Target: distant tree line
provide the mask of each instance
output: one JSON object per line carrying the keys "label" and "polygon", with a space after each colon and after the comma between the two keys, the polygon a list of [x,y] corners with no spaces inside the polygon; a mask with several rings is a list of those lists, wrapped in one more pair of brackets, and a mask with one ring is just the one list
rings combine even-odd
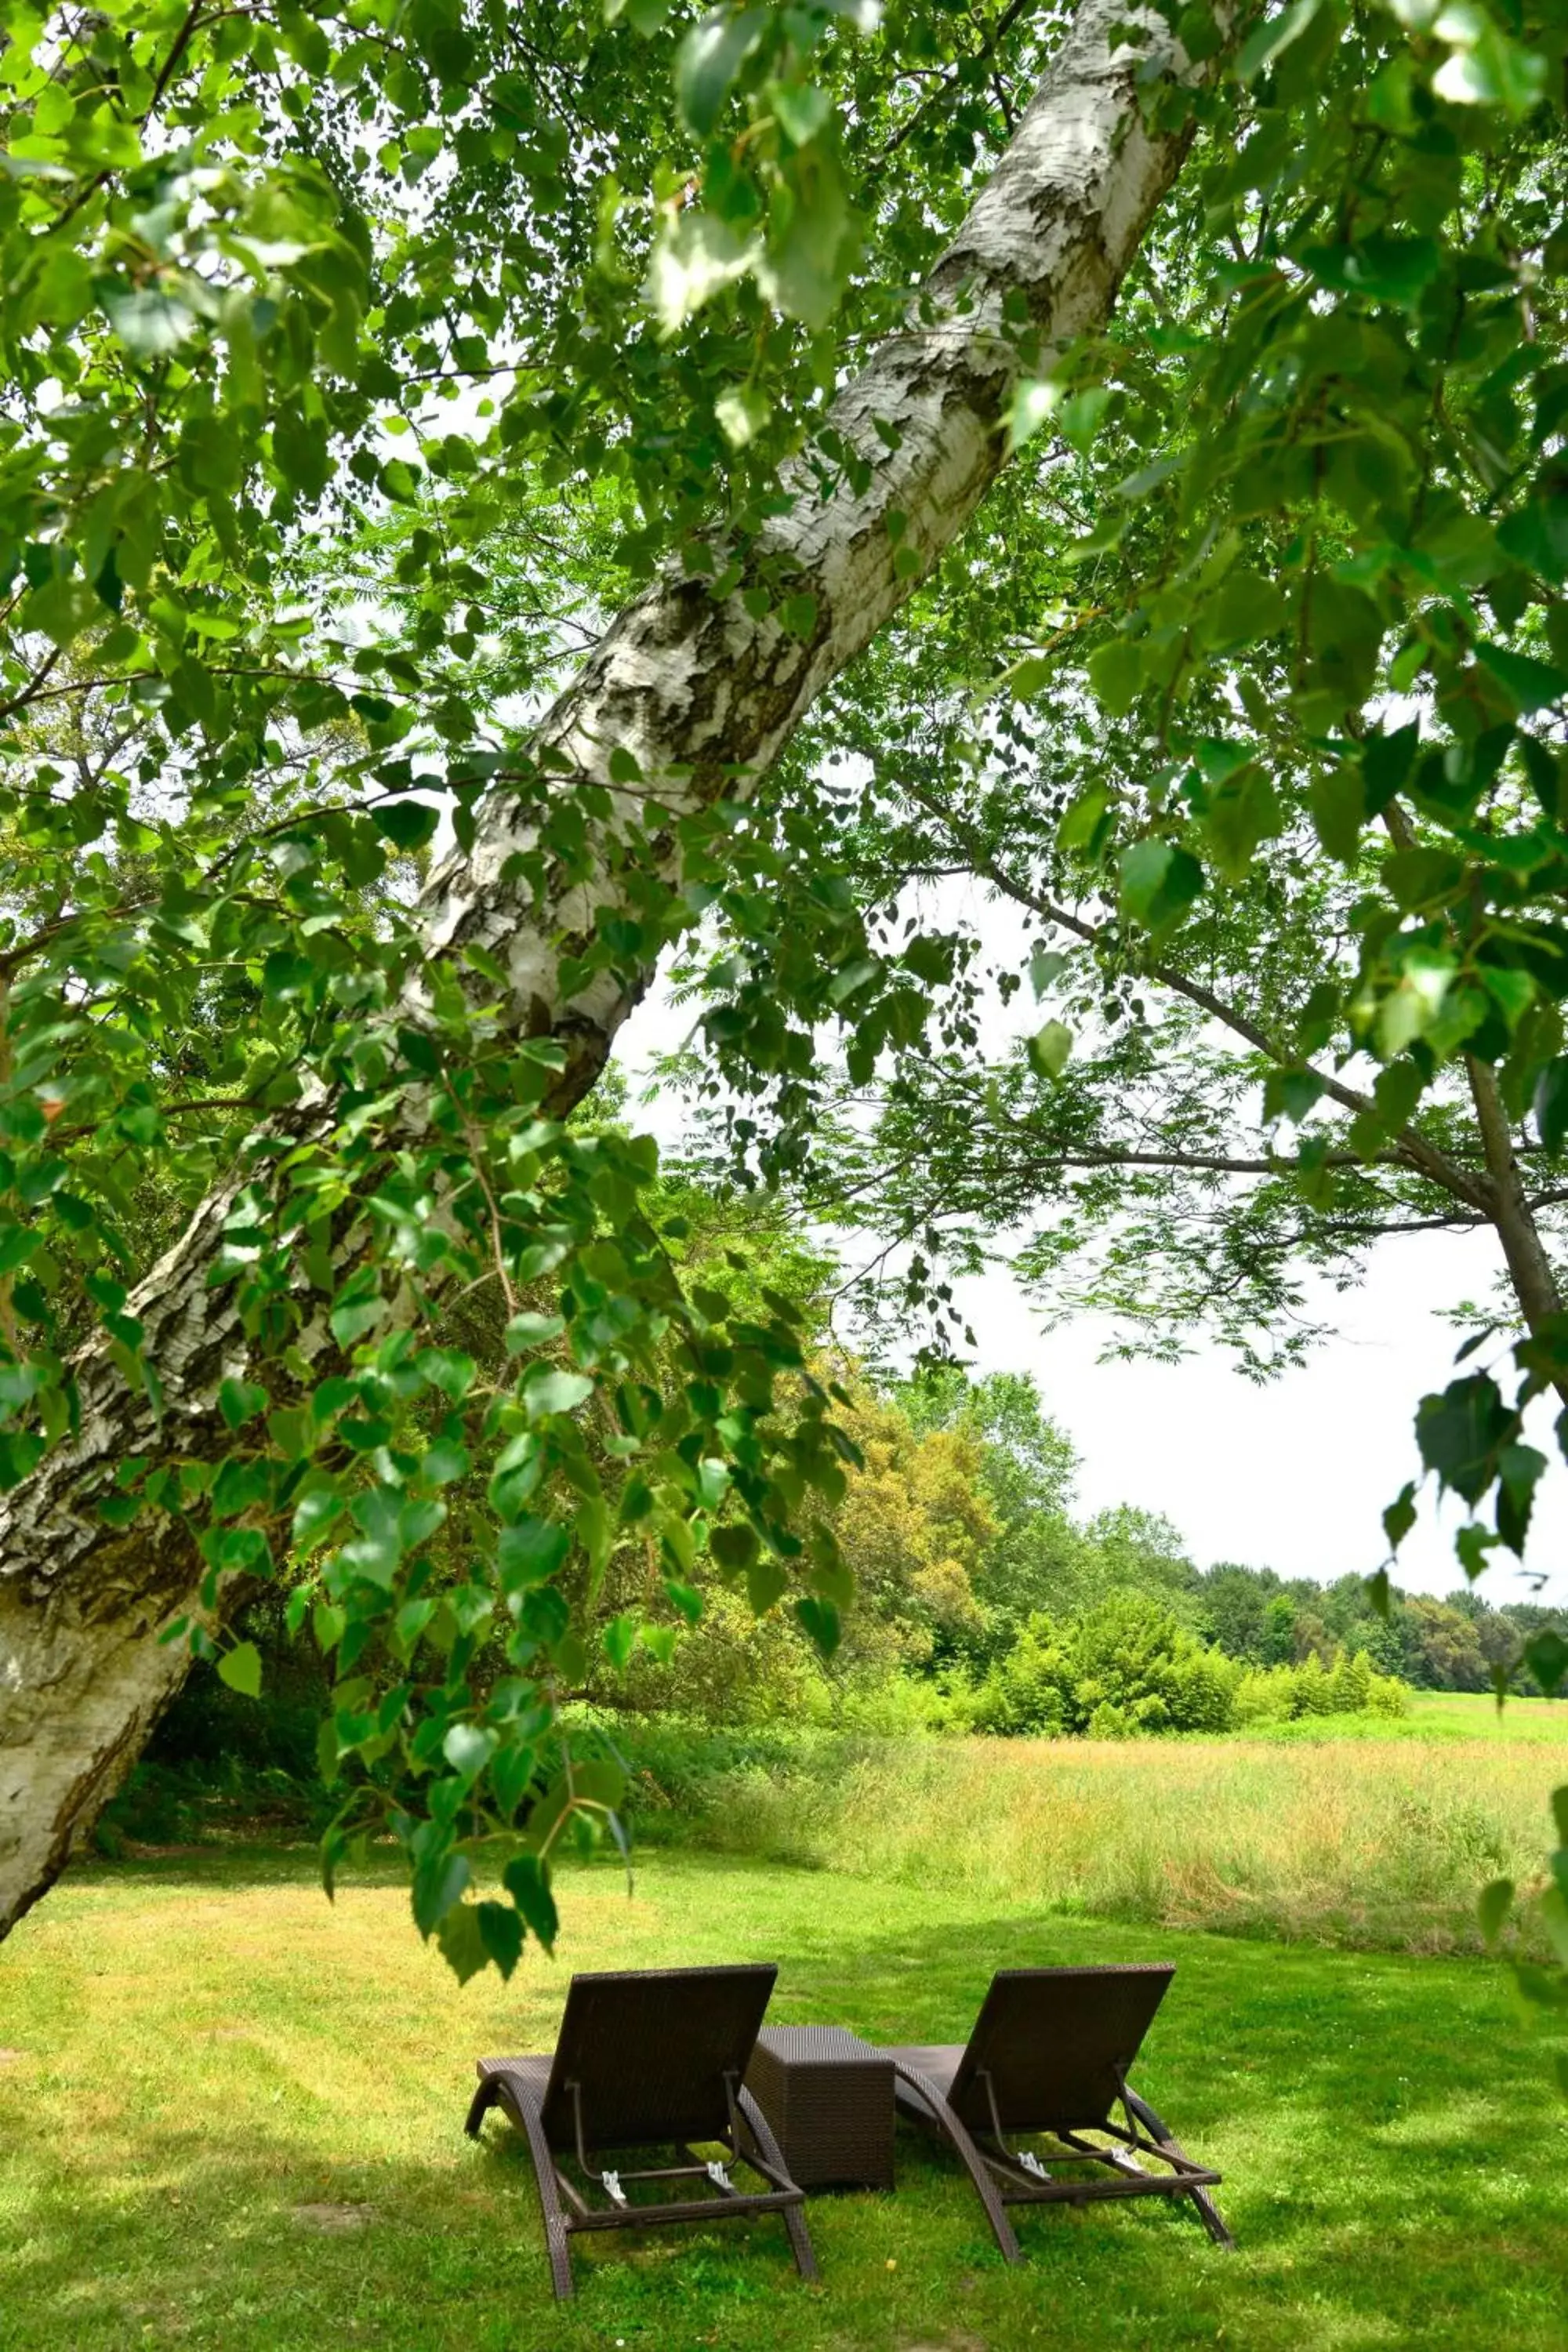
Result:
{"label": "distant tree line", "polygon": [[997,1374],[974,1381],[947,1369],[897,1391],[898,1402],[917,1428],[967,1433],[977,1446],[979,1482],[996,1526],[974,1580],[983,1628],[953,1644],[977,1665],[987,1668],[1016,1643],[1032,1615],[1075,1618],[1117,1593],[1137,1592],[1157,1600],[1197,1643],[1256,1667],[1301,1666],[1313,1658],[1331,1671],[1337,1654],[1364,1653],[1375,1671],[1425,1689],[1476,1692],[1492,1688],[1494,1669],[1508,1670],[1510,1689],[1527,1695],[1536,1687],[1517,1660],[1522,1637],[1563,1619],[1563,1608],[1516,1601],[1493,1605],[1468,1589],[1441,1600],[1393,1589],[1387,1615],[1379,1614],[1363,1574],[1350,1570],[1326,1584],[1229,1561],[1200,1570],[1168,1517],[1124,1505],[1079,1522],[1071,1509],[1078,1461],[1071,1441],[1045,1413],[1035,1382],[1025,1375]]}

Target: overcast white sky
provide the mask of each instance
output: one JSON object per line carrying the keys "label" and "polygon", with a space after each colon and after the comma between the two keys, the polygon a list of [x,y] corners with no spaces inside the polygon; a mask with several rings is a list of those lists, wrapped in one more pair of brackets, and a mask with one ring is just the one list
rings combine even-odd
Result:
{"label": "overcast white sky", "polygon": [[[1411,1423],[1418,1397],[1447,1381],[1458,1335],[1430,1310],[1464,1296],[1485,1296],[1492,1268],[1480,1238],[1427,1235],[1383,1244],[1363,1288],[1328,1305],[1342,1335],[1263,1389],[1241,1379],[1217,1349],[1177,1366],[1096,1362],[1104,1334],[1083,1322],[1044,1335],[1011,1278],[1000,1273],[964,1286],[960,1296],[975,1335],[980,1369],[1032,1371],[1049,1412],[1072,1435],[1084,1459],[1079,1497],[1088,1511],[1124,1500],[1168,1514],[1201,1566],[1226,1559],[1328,1581],[1348,1570],[1371,1572],[1384,1555],[1380,1512],[1418,1466]],[[1568,1598],[1568,1474],[1552,1437],[1550,1410],[1531,1436],[1553,1462],[1542,1486],[1525,1580],[1514,1566],[1490,1570],[1482,1588],[1489,1599]],[[1451,1551],[1452,1510],[1437,1524],[1429,1507],[1402,1549],[1395,1578],[1408,1589],[1443,1594],[1464,1581]],[[1551,1570],[1547,1592],[1537,1595],[1533,1571]]]}

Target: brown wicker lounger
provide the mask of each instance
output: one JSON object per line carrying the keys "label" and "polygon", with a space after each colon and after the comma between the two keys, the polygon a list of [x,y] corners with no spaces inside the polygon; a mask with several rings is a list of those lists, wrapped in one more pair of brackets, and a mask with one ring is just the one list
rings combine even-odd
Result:
{"label": "brown wicker lounger", "polygon": [[[1229,2249],[1235,2243],[1209,2192],[1222,2177],[1190,2159],[1154,2110],[1128,2087],[1126,2077],[1174,1970],[1166,1964],[1000,1970],[995,1974],[966,2045],[889,2047],[899,2113],[947,2138],[971,2174],[1005,2260],[1021,2259],[1006,2205],[1159,2195],[1190,2197],[1214,2241]],[[1046,2160],[1011,2146],[1009,2136],[1044,2133],[1057,2144]],[[1083,2177],[1089,2166],[1102,2167],[1110,2178]],[[1126,2122],[1110,2120],[1119,2105]]]}
{"label": "brown wicker lounger", "polygon": [[[719,2221],[763,2211],[782,2214],[801,2276],[818,2275],[803,2214],[804,2191],[789,2179],[772,2133],[742,2082],[777,1971],[768,1965],[574,1975],[553,2055],[481,2059],[466,2128],[477,2137],[487,2109],[499,2103],[525,2136],[538,2182],[555,2295],[566,2298],[573,2291],[569,2232]],[[633,2184],[701,2179],[707,2192],[697,2198],[636,2202],[627,2192]],[[676,2150],[677,2161],[637,2172],[619,2169],[605,2157],[649,2147]],[[742,2190],[730,2178],[730,2167],[743,2163],[767,2185],[761,2192]],[[727,2153],[710,2163],[694,2155],[691,2144],[718,2142]],[[557,2158],[563,2154],[576,2157],[575,2180]],[[588,2192],[597,2189],[608,2201],[590,2204]]]}

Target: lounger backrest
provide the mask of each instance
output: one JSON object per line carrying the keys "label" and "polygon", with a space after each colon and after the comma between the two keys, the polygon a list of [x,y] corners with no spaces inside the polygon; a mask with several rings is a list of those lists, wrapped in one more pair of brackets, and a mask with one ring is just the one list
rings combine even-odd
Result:
{"label": "lounger backrest", "polygon": [[769,1964],[576,1975],[571,1984],[544,2099],[543,2116],[547,2137],[555,2147],[570,2149],[576,2135],[571,2084],[578,2085],[585,2143],[591,2150],[711,2138],[729,2126],[725,2073],[739,2085],[749,2062],[776,1976],[776,1967]]}
{"label": "lounger backrest", "polygon": [[948,2097],[961,2118],[972,2127],[990,2129],[992,2119],[983,2073],[989,2074],[1002,2127],[1008,2132],[1080,2129],[1103,2123],[1119,2094],[1119,2075],[1130,2070],[1174,1970],[1169,1964],[1014,1969],[996,1972],[983,2004]]}

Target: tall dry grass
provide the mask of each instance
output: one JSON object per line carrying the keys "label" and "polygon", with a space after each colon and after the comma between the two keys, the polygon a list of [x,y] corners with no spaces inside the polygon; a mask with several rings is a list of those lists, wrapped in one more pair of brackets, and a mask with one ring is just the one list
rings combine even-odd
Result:
{"label": "tall dry grass", "polygon": [[798,1762],[739,1769],[708,1784],[692,1831],[701,1843],[767,1858],[817,1864],[1107,1917],[1416,1951],[1479,1948],[1474,1901],[1483,1883],[1508,1875],[1524,1891],[1544,1885],[1551,1785],[1568,1777],[1568,1763],[1536,1744],[1482,1739],[1283,1744],[1230,1738],[1210,1741],[1115,1743],[937,1739],[877,1742],[855,1756],[802,1753]]}

